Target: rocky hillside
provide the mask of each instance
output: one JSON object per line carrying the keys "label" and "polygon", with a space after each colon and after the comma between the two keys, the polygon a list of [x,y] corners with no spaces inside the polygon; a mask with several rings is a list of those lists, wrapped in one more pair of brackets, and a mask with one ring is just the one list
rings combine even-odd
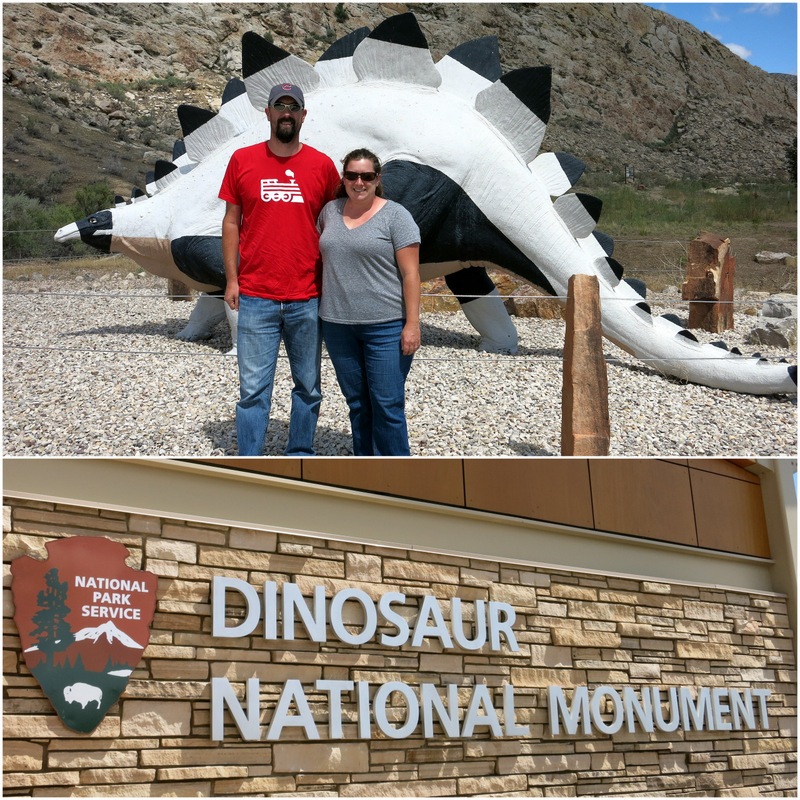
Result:
{"label": "rocky hillside", "polygon": [[373,27],[388,16],[410,9],[416,14],[436,60],[465,40],[489,34],[498,36],[504,69],[546,64],[553,66],[552,114],[544,149],[569,151],[587,162],[591,171],[622,177],[626,164],[634,167],[639,182],[655,183],[675,178],[705,178],[721,183],[742,180],[787,179],[785,151],[796,135],[797,77],[770,75],[742,60],[709,35],[662,12],[634,3],[606,4],[472,4],[386,3],[380,4],[130,3],[5,3],[3,9],[4,84],[4,169],[31,176],[56,173],[62,181],[58,190],[71,200],[77,186],[106,176],[118,192],[130,191],[131,181],[143,186],[143,175],[156,159],[167,156],[180,133],[174,109],[182,102],[216,109],[226,80],[240,74],[240,40],[245,31],[254,31],[313,64],[333,40],[363,25]]}

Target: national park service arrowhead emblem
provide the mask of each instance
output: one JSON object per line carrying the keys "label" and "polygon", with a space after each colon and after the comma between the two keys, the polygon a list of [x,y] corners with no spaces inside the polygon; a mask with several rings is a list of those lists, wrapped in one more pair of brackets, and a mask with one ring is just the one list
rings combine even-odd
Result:
{"label": "national park service arrowhead emblem", "polygon": [[149,641],[149,628],[154,615],[158,582],[157,575],[128,567],[125,562],[130,552],[120,543],[98,537],[72,537],[47,542],[48,558],[44,561],[28,556],[19,557],[11,563],[12,587],[16,622],[26,663],[66,726],[77,732],[88,733],[95,729],[124,690]]}

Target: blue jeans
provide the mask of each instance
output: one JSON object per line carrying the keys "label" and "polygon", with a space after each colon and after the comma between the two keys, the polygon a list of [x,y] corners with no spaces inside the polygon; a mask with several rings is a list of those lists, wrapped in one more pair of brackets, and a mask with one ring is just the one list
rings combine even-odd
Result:
{"label": "blue jeans", "polygon": [[318,314],[319,298],[301,301],[277,301],[241,294],[239,300],[237,350],[240,381],[240,400],[235,408],[239,456],[262,456],[269,420],[274,377],[281,338],[284,342],[293,380],[288,444],[285,455],[314,455],[313,443],[321,401],[321,335]]}
{"label": "blue jeans", "polygon": [[339,324],[322,320],[324,340],[337,376],[337,380],[349,407],[354,454],[358,456],[410,456],[405,410],[405,382],[414,357],[401,354],[401,337],[404,321],[375,324]]}

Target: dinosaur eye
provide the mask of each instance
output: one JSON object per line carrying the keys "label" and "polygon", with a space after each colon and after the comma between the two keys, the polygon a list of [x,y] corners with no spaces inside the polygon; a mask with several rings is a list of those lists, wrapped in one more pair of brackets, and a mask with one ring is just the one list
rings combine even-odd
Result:
{"label": "dinosaur eye", "polygon": [[92,224],[96,224],[97,222],[97,218],[95,217],[93,217],[89,219],[89,222]]}

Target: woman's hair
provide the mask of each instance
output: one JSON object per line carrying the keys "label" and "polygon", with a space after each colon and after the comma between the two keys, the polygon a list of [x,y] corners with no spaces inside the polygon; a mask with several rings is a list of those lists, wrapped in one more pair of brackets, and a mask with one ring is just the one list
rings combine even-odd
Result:
{"label": "woman's hair", "polygon": [[[373,169],[379,176],[381,172],[381,163],[379,158],[371,151],[365,148],[359,148],[350,152],[342,159],[343,171],[347,170],[348,164],[352,161],[366,159],[371,161],[373,165]],[[347,193],[342,180],[336,194],[336,198],[347,197]],[[381,183],[377,183],[375,195],[379,197],[383,197],[383,188]]]}

